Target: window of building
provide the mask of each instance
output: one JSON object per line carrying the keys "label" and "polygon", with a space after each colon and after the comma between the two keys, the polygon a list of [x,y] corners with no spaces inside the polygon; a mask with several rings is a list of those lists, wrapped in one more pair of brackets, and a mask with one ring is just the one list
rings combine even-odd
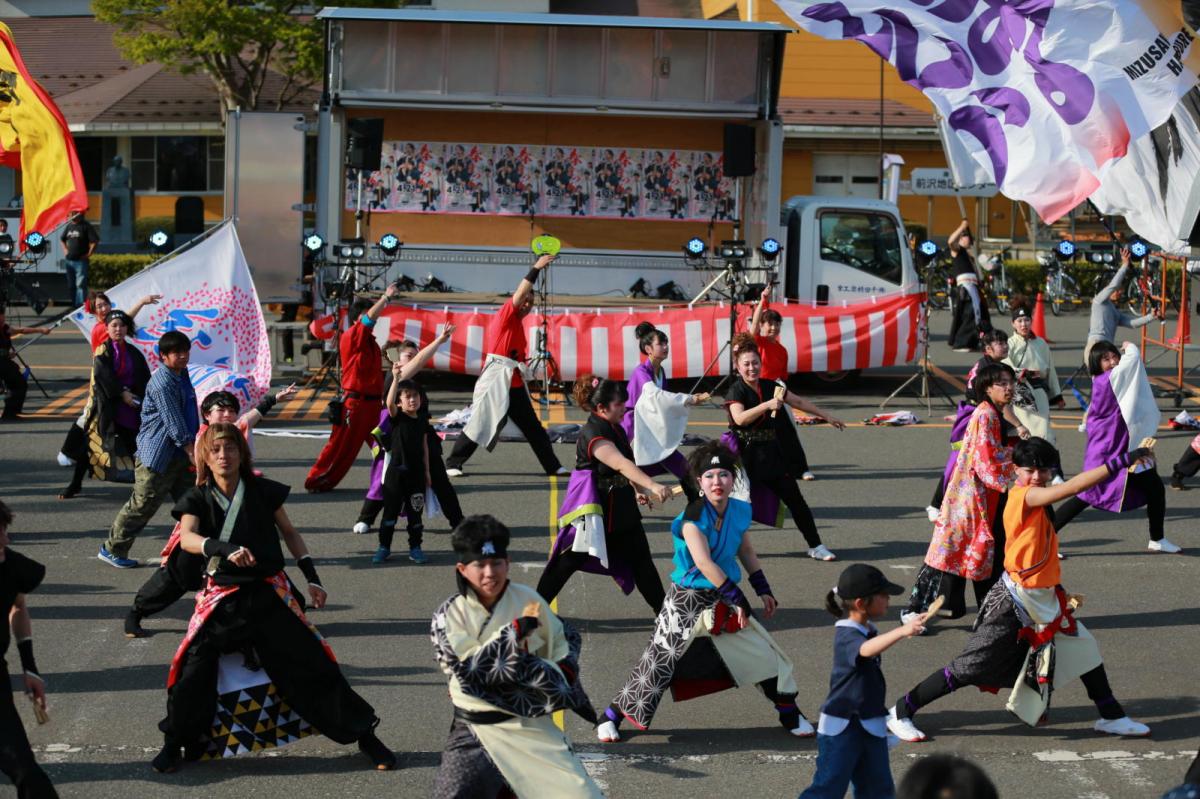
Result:
{"label": "window of building", "polygon": [[894,220],[889,215],[857,211],[830,211],[820,214],[820,257],[824,260],[844,264],[886,281],[900,284],[902,276],[901,242]]}
{"label": "window of building", "polygon": [[89,192],[102,192],[104,175],[111,164],[113,158],[116,154],[117,139],[113,137],[77,137],[74,141],[86,187]]}
{"label": "window of building", "polygon": [[224,190],[224,138],[219,136],[137,136],[130,139],[132,184],[135,191],[173,193],[214,192]]}

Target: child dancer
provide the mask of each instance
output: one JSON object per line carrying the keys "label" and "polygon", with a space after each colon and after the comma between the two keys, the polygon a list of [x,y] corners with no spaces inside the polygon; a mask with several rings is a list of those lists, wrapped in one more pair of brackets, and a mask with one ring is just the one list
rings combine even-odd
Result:
{"label": "child dancer", "polygon": [[[431,486],[449,526],[452,530],[463,517],[456,493],[451,484],[442,455],[442,441],[429,421],[431,415],[428,397],[422,386],[417,383],[421,398],[421,410],[427,421],[426,434],[428,445]],[[358,519],[352,529],[355,534],[365,534],[369,532],[383,506],[383,480],[386,456],[391,433],[390,413],[385,407],[380,414],[380,423],[372,433],[376,440],[372,447],[373,459],[368,488]],[[397,353],[392,365],[392,380],[412,380],[441,346],[448,340],[456,329],[454,325],[448,325],[427,347],[419,349],[413,341],[405,340],[397,345]]]}
{"label": "child dancer", "polygon": [[916,711],[968,684],[993,693],[1006,686],[1014,686],[1006,707],[1032,727],[1043,721],[1052,690],[1079,676],[1101,715],[1094,728],[1097,732],[1121,736],[1146,736],[1150,728],[1127,717],[1112,693],[1095,639],[1073,615],[1079,598],[1072,602],[1062,587],[1057,535],[1046,508],[1100,483],[1151,454],[1146,448],[1123,453],[1059,485],[1051,485],[1052,470],[1059,460],[1057,450],[1045,440],[1034,437],[1016,444],[1013,458],[1018,471],[1004,514],[1007,543],[1002,579],[991,588],[979,612],[971,637],[962,653],[945,668],[937,670],[903,696],[890,711],[888,728],[906,742],[924,741],[927,736],[912,723]]}
{"label": "child dancer", "polygon": [[738,586],[742,564],[749,573],[748,582],[762,599],[765,619],[771,617],[778,606],[749,537],[751,510],[747,502],[730,497],[737,465],[736,456],[721,444],[713,442],[697,448],[688,459],[693,474],[697,476],[702,495],[673,521],[674,563],[670,587],[647,648],[597,728],[598,739],[605,744],[620,741],[618,726],[626,717],[640,730],[647,729],[668,686],[677,702],[737,686],[757,685],[775,706],[782,726],[797,737],[810,737],[815,731],[797,707],[792,663],[755,618],[749,602]]}
{"label": "child dancer", "polygon": [[421,565],[428,561],[421,548],[424,527],[422,518],[426,488],[430,486],[428,444],[425,432],[428,425],[427,417],[422,413],[420,391],[413,380],[394,380],[386,398],[391,422],[390,459],[383,479],[384,507],[378,533],[378,548],[372,559],[373,563],[380,564],[389,560],[397,519],[402,511],[406,517],[410,561]]}
{"label": "child dancer", "polygon": [[[773,383],[777,381],[787,382],[789,353],[779,340],[783,319],[779,312],[768,307],[770,286],[763,290],[750,322],[749,329],[759,350],[761,361],[760,379]],[[799,439],[795,424],[789,413],[790,425],[780,427],[780,445],[794,473],[800,476],[800,480],[811,481],[816,479],[810,468],[805,451]]]}
{"label": "child dancer", "polygon": [[664,592],[661,579],[655,566],[638,508],[639,495],[662,502],[670,498],[670,490],[647,475],[634,464],[632,450],[620,425],[625,412],[625,389],[620,383],[589,375],[577,379],[573,391],[576,404],[590,413],[577,441],[575,465],[559,515],[559,529],[551,555],[536,590],[549,602],[554,599],[577,570],[610,575],[627,595],[635,586],[656,614],[662,607]]}
{"label": "child dancer", "polygon": [[[635,440],[635,419],[638,415],[636,407],[648,384],[653,384],[663,401],[654,405],[658,409],[659,427],[664,426],[661,421],[667,412],[676,411],[672,419],[672,431],[681,438],[686,425],[686,412],[678,413],[679,405],[692,406],[707,401],[709,394],[685,395],[662,391],[665,380],[665,371],[662,366],[669,353],[668,335],[644,320],[635,329],[640,351],[645,358],[634,370],[627,386],[627,404],[621,427],[632,445]],[[668,472],[677,477],[690,502],[700,496],[689,474],[686,459],[678,449],[672,449],[663,460],[639,467],[648,475],[655,476]],[[666,442],[655,441],[665,451]],[[645,447],[645,441],[638,446]]]}
{"label": "child dancer", "polygon": [[727,393],[725,405],[729,416],[730,431],[722,436],[722,442],[740,455],[750,486],[755,520],[776,527],[780,526],[779,507],[780,501],[786,506],[809,547],[807,554],[815,560],[832,561],[837,556],[822,543],[812,514],[797,484],[797,475],[785,456],[780,442],[793,423],[788,417],[793,407],[821,417],[839,430],[845,429],[844,423],[791,392],[784,390],[782,399],[773,396],[774,386],[761,381],[761,357],[751,336],[742,332],[734,340],[735,362],[739,375]]}
{"label": "child dancer", "polygon": [[889,799],[896,795],[888,758],[886,694],[886,685],[881,666],[881,653],[902,640],[922,632],[925,616],[921,615],[882,635],[871,621],[884,617],[888,613],[890,596],[902,594],[905,589],[887,580],[879,569],[866,564],[855,564],[843,570],[837,586],[826,595],[826,610],[839,619],[835,625],[833,670],[830,679],[830,692],[821,709],[818,728],[818,751],[817,766],[812,785],[800,795],[800,799],[842,799],[849,785],[853,783],[855,796],[876,799]]}
{"label": "child dancer", "polygon": [[602,797],[602,793],[586,772],[565,735],[553,723],[552,712],[567,709],[594,723],[596,715],[579,679],[580,634],[553,613],[546,602],[529,587],[508,580],[510,530],[491,515],[470,516],[455,528],[451,541],[458,558],[456,577],[458,589],[433,615],[430,634],[438,664],[449,679],[449,691],[455,714],[432,792],[435,799],[496,799],[503,796]]}

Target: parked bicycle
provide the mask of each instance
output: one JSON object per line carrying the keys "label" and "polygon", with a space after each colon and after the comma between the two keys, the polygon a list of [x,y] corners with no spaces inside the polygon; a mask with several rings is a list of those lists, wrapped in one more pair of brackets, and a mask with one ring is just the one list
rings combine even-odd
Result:
{"label": "parked bicycle", "polygon": [[992,299],[998,313],[1004,314],[1009,312],[1010,308],[1011,286],[1009,282],[1006,270],[1006,259],[1012,248],[1006,247],[996,253],[989,255],[981,253],[978,258],[978,262],[984,274],[984,292]]}
{"label": "parked bicycle", "polygon": [[1072,309],[1082,305],[1083,301],[1078,284],[1074,278],[1066,272],[1064,265],[1049,253],[1040,253],[1037,257],[1038,262],[1044,273],[1045,277],[1044,299],[1050,306],[1052,313],[1057,316],[1062,314],[1064,309]]}

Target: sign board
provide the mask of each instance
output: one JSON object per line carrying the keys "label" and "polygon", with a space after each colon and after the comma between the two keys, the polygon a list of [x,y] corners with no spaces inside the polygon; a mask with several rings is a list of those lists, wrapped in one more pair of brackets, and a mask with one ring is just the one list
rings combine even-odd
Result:
{"label": "sign board", "polygon": [[998,186],[993,183],[956,187],[952,173],[948,168],[914,168],[911,173],[910,184],[912,194],[924,196],[952,196],[989,197],[995,196],[999,191]]}

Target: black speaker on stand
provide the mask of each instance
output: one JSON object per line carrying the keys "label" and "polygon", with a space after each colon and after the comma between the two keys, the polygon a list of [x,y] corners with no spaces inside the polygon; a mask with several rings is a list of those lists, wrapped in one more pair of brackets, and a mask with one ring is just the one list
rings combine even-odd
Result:
{"label": "black speaker on stand", "polygon": [[346,168],[377,172],[381,167],[383,132],[383,118],[350,118],[347,122],[348,130],[346,156]]}
{"label": "black speaker on stand", "polygon": [[750,125],[726,124],[724,128],[724,175],[733,178],[750,176],[755,174],[756,140],[756,129]]}

